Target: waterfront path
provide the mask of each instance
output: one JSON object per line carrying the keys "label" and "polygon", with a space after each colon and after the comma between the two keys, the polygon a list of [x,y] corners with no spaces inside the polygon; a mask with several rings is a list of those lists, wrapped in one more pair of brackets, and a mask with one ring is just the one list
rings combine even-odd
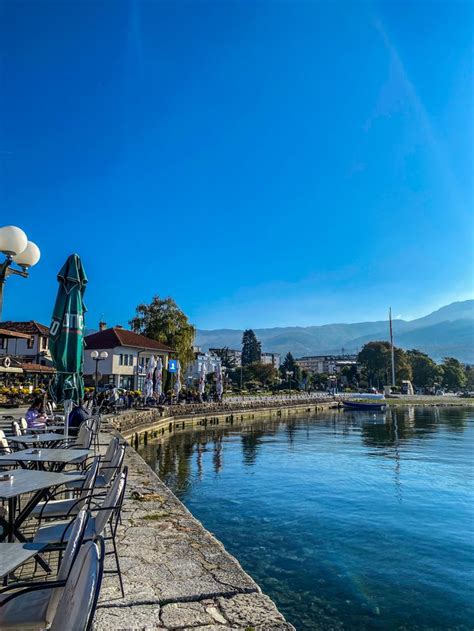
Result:
{"label": "waterfront path", "polygon": [[134,450],[128,447],[126,457],[126,464],[129,468],[128,486],[122,514],[122,523],[118,531],[118,547],[125,587],[125,598],[121,597],[117,576],[105,575],[94,623],[95,631],[143,629],[194,629],[210,631],[228,629],[274,631],[294,629],[278,611],[275,605],[224,548],[190,513],[161,481]]}

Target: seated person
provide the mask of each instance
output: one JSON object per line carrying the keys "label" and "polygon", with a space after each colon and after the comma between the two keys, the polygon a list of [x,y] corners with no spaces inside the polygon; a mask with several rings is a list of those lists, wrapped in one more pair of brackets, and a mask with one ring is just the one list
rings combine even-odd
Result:
{"label": "seated person", "polygon": [[25,417],[27,424],[28,428],[32,429],[45,428],[46,424],[47,417],[44,413],[43,406],[43,401],[41,397],[35,398],[30,407],[27,411]]}
{"label": "seated person", "polygon": [[69,430],[69,435],[73,436],[77,435],[79,427],[84,421],[88,419],[90,415],[88,411],[84,406],[84,402],[81,398],[78,405],[74,407],[69,416],[68,424]]}

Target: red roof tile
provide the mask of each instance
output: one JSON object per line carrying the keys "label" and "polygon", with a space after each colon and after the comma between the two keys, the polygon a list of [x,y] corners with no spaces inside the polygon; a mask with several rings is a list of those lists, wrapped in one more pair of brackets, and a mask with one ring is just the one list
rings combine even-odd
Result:
{"label": "red roof tile", "polygon": [[141,335],[135,333],[129,330],[116,327],[114,327],[86,336],[85,339],[86,346],[88,350],[99,349],[108,349],[120,346],[130,347],[149,350],[154,350],[168,352],[176,352],[169,347],[161,343]]}
{"label": "red roof tile", "polygon": [[32,335],[33,334],[39,334],[45,336],[49,336],[49,327],[46,326],[33,320],[29,321],[10,321],[0,322],[0,328],[13,331]]}

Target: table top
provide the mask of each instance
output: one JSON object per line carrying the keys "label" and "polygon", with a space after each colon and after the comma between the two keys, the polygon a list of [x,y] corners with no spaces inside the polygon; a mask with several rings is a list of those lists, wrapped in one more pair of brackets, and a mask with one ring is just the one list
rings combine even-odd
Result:
{"label": "table top", "polygon": [[61,440],[65,438],[64,434],[52,432],[46,432],[41,434],[27,434],[20,436],[15,436],[9,437],[9,442],[24,443],[34,443],[49,442]]}
{"label": "table top", "polygon": [[16,497],[23,494],[38,491],[43,489],[60,485],[77,479],[78,480],[83,478],[79,471],[77,476],[70,473],[60,473],[19,468],[8,471],[9,474],[13,475],[13,479],[8,481],[0,481],[0,498],[5,499]]}
{"label": "table top", "polygon": [[39,453],[33,453],[37,448],[24,449],[19,451],[1,455],[0,458],[0,465],[3,460],[20,462],[51,462],[67,464],[73,461],[79,461],[84,459],[89,455],[90,451],[86,449],[45,448],[39,447]]}
{"label": "table top", "polygon": [[34,543],[2,543],[0,545],[0,577],[6,576],[29,559],[34,556],[44,548],[46,544]]}

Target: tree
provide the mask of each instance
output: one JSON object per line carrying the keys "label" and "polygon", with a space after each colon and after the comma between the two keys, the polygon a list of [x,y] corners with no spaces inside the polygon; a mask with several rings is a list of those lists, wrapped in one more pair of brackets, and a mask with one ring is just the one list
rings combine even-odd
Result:
{"label": "tree", "polygon": [[443,376],[442,383],[445,388],[451,391],[456,391],[462,389],[466,383],[466,374],[463,366],[456,358],[448,357],[442,361]]}
{"label": "tree", "polygon": [[413,378],[413,383],[420,388],[432,388],[435,383],[439,383],[442,378],[442,369],[426,354],[416,349],[407,351],[407,356],[411,366]]}
{"label": "tree", "polygon": [[387,370],[390,370],[391,360],[390,343],[385,341],[374,341],[364,345],[358,355],[358,362],[365,368],[370,383],[382,382],[383,384],[387,379]]}
{"label": "tree", "polygon": [[241,360],[243,366],[249,365],[255,362],[260,362],[261,358],[261,343],[257,339],[255,334],[253,330],[249,329],[244,331],[242,341],[242,356]]}
{"label": "tree", "polygon": [[216,349],[212,352],[220,359],[222,366],[230,370],[234,369],[236,365],[235,357],[228,347],[224,347],[221,349]]}
{"label": "tree", "polygon": [[157,294],[149,305],[141,304],[137,306],[135,316],[130,322],[133,331],[167,345],[176,351],[183,370],[194,360],[193,346],[195,337],[195,327],[189,322],[187,317],[172,298],[160,298]]}
{"label": "tree", "polygon": [[295,360],[291,352],[288,352],[280,366],[280,372],[281,376],[284,381],[288,382],[287,372],[292,372],[293,374],[291,378],[291,387],[298,387],[301,378],[301,371],[300,367],[296,364]]}
{"label": "tree", "polygon": [[[391,350],[390,343],[386,341],[376,341],[365,344],[358,356],[358,362],[365,368],[368,378],[372,385],[376,384],[387,384],[391,383]],[[394,348],[395,369],[397,382],[399,383],[403,380],[411,380],[412,376],[411,366],[406,352],[402,349],[398,348]]]}

